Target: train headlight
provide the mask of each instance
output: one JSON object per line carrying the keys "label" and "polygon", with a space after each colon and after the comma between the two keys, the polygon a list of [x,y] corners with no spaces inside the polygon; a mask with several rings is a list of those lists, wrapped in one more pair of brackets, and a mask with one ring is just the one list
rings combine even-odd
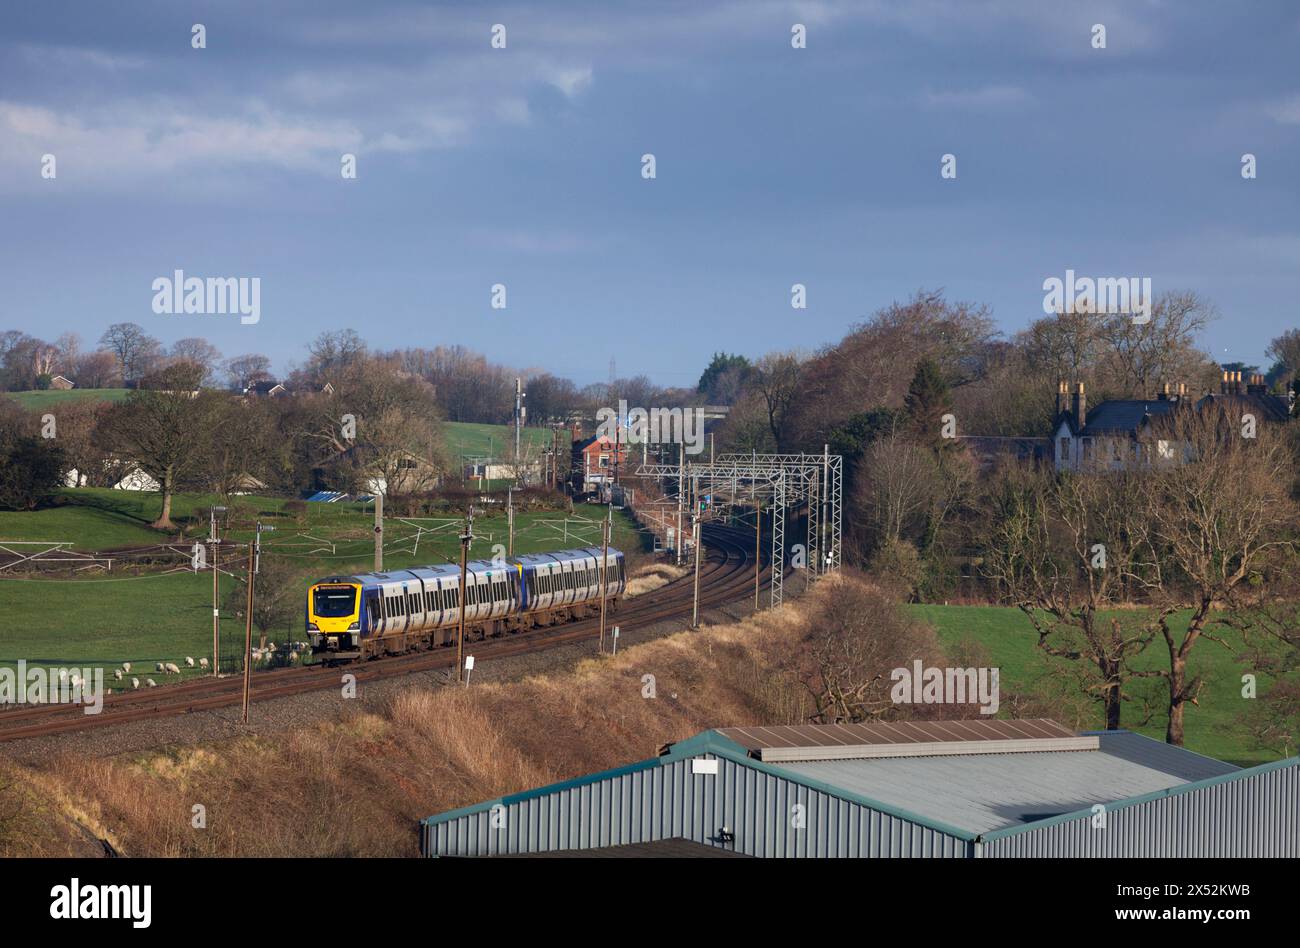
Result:
{"label": "train headlight", "polygon": [[347,631],[360,631],[360,625],[359,621],[350,624]]}
{"label": "train headlight", "polygon": [[319,631],[318,626],[314,623],[308,621],[307,626],[308,631]]}

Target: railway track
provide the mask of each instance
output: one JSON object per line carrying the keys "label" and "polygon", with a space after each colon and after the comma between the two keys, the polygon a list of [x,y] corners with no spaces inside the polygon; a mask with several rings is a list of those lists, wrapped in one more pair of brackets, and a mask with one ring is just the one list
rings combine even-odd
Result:
{"label": "railway track", "polygon": [[[146,691],[134,691],[106,696],[101,714],[88,715],[77,705],[36,705],[0,710],[0,743],[230,707],[242,702],[242,676],[237,674],[217,679],[205,678]],[[456,666],[455,648],[445,648],[334,667],[313,666],[254,672],[250,700],[257,702],[339,687],[342,673],[353,674],[360,683]],[[700,590],[701,609],[729,603],[753,595],[754,559],[752,536],[730,528],[706,525],[703,536],[708,556],[701,565]],[[466,643],[477,661],[488,661],[599,637],[599,619],[586,620]],[[623,601],[618,612],[606,625],[646,625],[691,615],[694,575],[690,573],[644,596]],[[770,571],[770,565],[761,572],[765,577]]]}

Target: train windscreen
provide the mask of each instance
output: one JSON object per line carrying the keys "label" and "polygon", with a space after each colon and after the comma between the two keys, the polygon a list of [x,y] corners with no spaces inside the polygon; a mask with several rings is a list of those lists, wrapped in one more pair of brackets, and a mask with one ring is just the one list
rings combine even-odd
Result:
{"label": "train windscreen", "polygon": [[315,587],[313,594],[313,611],[316,616],[324,618],[339,618],[349,616],[355,611],[357,591],[354,587]]}

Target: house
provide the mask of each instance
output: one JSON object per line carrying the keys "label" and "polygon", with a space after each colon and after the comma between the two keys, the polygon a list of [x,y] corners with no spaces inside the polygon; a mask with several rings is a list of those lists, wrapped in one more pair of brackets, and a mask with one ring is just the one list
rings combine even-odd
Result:
{"label": "house", "polygon": [[571,481],[578,493],[591,493],[606,483],[613,480],[617,471],[628,473],[628,443],[621,441],[617,443],[603,434],[586,439],[576,440],[572,447]]}
{"label": "house", "polygon": [[[109,460],[104,463],[105,473],[109,473],[111,468],[116,466],[117,470],[114,475],[121,474],[111,485],[111,489],[133,491],[156,492],[160,490],[160,484],[151,476],[132,463],[122,468],[121,463]],[[74,468],[69,470],[64,477],[64,485],[70,488],[85,487],[88,480],[87,476]]]}
{"label": "house", "polygon": [[1084,383],[1076,383],[1073,389],[1062,381],[1058,386],[1052,455],[1057,471],[1102,467],[1114,470],[1136,463],[1145,465],[1159,460],[1172,461],[1186,454],[1168,439],[1160,437],[1181,411],[1204,411],[1210,408],[1226,409],[1234,418],[1252,414],[1259,423],[1285,423],[1296,415],[1296,383],[1292,383],[1288,397],[1270,393],[1262,375],[1253,375],[1244,381],[1241,372],[1223,372],[1219,392],[1206,395],[1194,402],[1184,386],[1165,383],[1155,399],[1110,399],[1089,410]]}
{"label": "house", "polygon": [[75,386],[75,382],[62,375],[55,375],[50,379],[49,388],[55,390],[72,390]]}
{"label": "house", "polygon": [[[399,456],[386,459],[376,458],[355,444],[314,468],[312,472],[312,488],[317,491],[338,490],[350,487],[345,481],[353,481],[361,491],[370,494],[394,495],[424,492],[436,488],[441,481],[441,473],[437,467],[418,455],[404,451]],[[391,482],[388,473],[394,473]]]}
{"label": "house", "polygon": [[266,379],[254,382],[243,390],[244,396],[267,397],[279,397],[287,394],[288,390],[282,383],[275,380]]}

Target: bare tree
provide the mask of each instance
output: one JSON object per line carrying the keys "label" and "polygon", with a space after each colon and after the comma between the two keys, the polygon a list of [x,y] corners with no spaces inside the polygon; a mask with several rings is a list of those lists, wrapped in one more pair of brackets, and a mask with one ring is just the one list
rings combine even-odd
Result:
{"label": "bare tree", "polygon": [[1133,661],[1154,639],[1173,607],[1110,611],[1130,597],[1159,585],[1160,573],[1152,542],[1142,472],[1097,470],[1057,476],[1047,469],[1029,470],[1010,465],[999,472],[985,520],[992,525],[983,557],[985,573],[1029,620],[1038,636],[1038,647],[1047,655],[1079,663],[1091,671],[1076,677],[1085,694],[1101,704],[1107,729],[1119,729],[1126,682],[1157,673],[1133,668]]}
{"label": "bare tree", "polygon": [[774,443],[779,451],[785,444],[785,431],[788,413],[798,393],[801,371],[801,360],[793,353],[773,353],[763,357],[754,366],[750,377],[753,389],[759,394],[766,412],[767,421]]}
{"label": "bare tree", "polygon": [[151,525],[158,529],[175,529],[170,517],[173,495],[183,483],[201,474],[205,466],[215,408],[223,397],[215,393],[197,394],[198,368],[179,362],[146,380],[148,386],[129,394],[125,402],[115,405],[101,425],[102,442],[117,454],[132,461],[159,484],[162,500],[161,514]]}
{"label": "bare tree", "polygon": [[[1154,543],[1170,565],[1162,585],[1167,607],[1159,626],[1168,651],[1169,667],[1159,673],[1167,680],[1169,695],[1168,743],[1183,744],[1185,705],[1196,704],[1204,681],[1189,668],[1190,653],[1202,638],[1223,642],[1211,629],[1230,625],[1215,614],[1220,607],[1233,605],[1247,595],[1253,582],[1290,549],[1289,531],[1297,520],[1296,506],[1288,494],[1292,459],[1279,430],[1273,426],[1250,427],[1228,409],[1210,405],[1203,410],[1175,413],[1162,435],[1180,448],[1167,464],[1158,465],[1144,481]],[[1191,614],[1181,634],[1167,622],[1171,609],[1190,606]]]}
{"label": "bare tree", "polygon": [[210,382],[214,371],[222,357],[219,349],[208,341],[200,337],[188,337],[177,341],[172,346],[169,353],[172,358],[200,366],[203,370],[202,383]]}
{"label": "bare tree", "polygon": [[272,379],[270,358],[260,354],[249,353],[228,359],[223,366],[227,380],[233,389],[243,391],[257,382]]}
{"label": "bare tree", "polygon": [[1266,355],[1281,365],[1284,378],[1294,378],[1300,375],[1300,329],[1290,329],[1273,339],[1266,350]]}
{"label": "bare tree", "polygon": [[1214,307],[1194,293],[1184,291],[1164,294],[1154,300],[1148,322],[1138,322],[1131,315],[1121,314],[1105,318],[1102,324],[1102,335],[1108,348],[1107,358],[1113,363],[1117,383],[1127,397],[1152,398],[1159,380],[1186,379],[1190,381],[1204,380],[1207,368],[1212,371],[1212,361],[1195,347],[1195,338],[1215,316]]}
{"label": "bare tree", "polygon": [[121,377],[125,380],[139,379],[150,367],[150,362],[157,356],[160,346],[157,340],[149,336],[142,327],[134,323],[119,323],[109,326],[99,341],[99,345],[112,353],[118,361]]}
{"label": "bare tree", "polygon": [[[807,631],[799,648],[794,653],[799,664],[798,678],[812,698],[815,709],[813,723],[851,723],[922,715],[927,706],[896,705],[891,698],[891,672],[897,668],[911,668],[913,661],[919,659],[926,665],[942,664],[943,654],[932,629],[906,619],[898,605],[880,592],[857,579],[847,579],[827,601],[813,621],[806,624]],[[947,716],[958,710],[946,705],[941,710]]]}

